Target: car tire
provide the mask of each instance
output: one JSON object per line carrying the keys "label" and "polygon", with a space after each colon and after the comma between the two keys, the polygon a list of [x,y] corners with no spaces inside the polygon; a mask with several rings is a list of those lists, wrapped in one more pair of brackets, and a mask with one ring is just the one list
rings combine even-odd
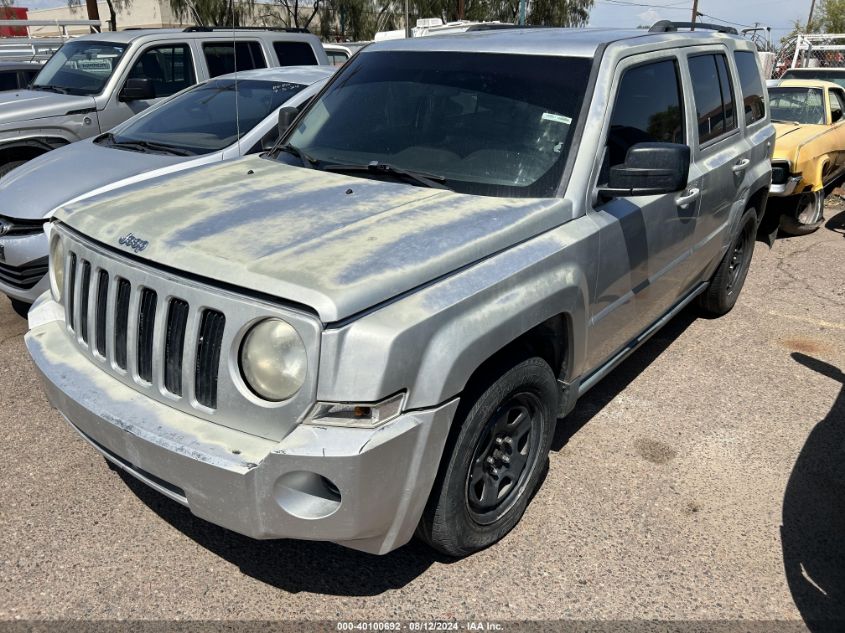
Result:
{"label": "car tire", "polygon": [[418,536],[436,550],[451,556],[462,557],[487,547],[501,539],[518,523],[544,472],[556,421],[558,387],[554,372],[544,360],[533,356],[503,371],[491,372],[492,383],[464,395],[459,408],[438,477],[417,531]]}
{"label": "car tire", "polygon": [[11,304],[14,311],[20,316],[25,319],[27,318],[28,314],[31,304],[26,302],[15,299],[10,298]]}
{"label": "car tire", "polygon": [[738,230],[728,249],[716,270],[706,290],[698,297],[698,305],[707,316],[721,316],[730,311],[734,306],[745,282],[753,254],[758,219],[755,208],[750,208],[745,211],[740,221]]}
{"label": "car tire", "polygon": [[10,161],[0,166],[0,178],[3,177],[14,169],[24,164],[27,161]]}
{"label": "car tire", "polygon": [[782,215],[780,221],[780,230],[789,235],[796,236],[807,235],[817,230],[824,222],[824,190],[809,192],[800,195],[796,207],[794,216],[786,214]]}

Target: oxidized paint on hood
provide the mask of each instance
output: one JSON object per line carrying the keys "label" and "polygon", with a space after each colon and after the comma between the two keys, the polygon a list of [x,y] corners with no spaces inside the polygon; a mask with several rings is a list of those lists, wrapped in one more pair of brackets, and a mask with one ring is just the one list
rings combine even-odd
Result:
{"label": "oxidized paint on hood", "polygon": [[22,90],[14,91],[0,92],[0,127],[35,119],[57,116],[63,116],[72,111],[94,108],[95,104],[93,97],[87,96],[65,95],[52,92],[37,90]]}
{"label": "oxidized paint on hood", "polygon": [[125,250],[118,241],[129,234],[149,243],[135,255],[149,261],[313,307],[325,323],[340,320],[570,220],[572,205],[561,199],[509,199],[465,195],[447,191],[341,175],[286,165],[256,156],[240,160],[207,166],[107,193],[59,210],[55,217],[93,240]]}

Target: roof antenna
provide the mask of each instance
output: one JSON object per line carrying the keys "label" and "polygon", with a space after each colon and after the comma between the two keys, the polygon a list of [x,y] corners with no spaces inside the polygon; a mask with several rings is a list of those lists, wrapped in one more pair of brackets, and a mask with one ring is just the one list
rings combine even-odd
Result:
{"label": "roof antenna", "polygon": [[236,38],[235,19],[234,0],[230,0],[232,26],[233,40],[234,76],[235,101],[236,128],[238,155],[241,156],[241,140],[239,112],[238,68],[237,45]]}

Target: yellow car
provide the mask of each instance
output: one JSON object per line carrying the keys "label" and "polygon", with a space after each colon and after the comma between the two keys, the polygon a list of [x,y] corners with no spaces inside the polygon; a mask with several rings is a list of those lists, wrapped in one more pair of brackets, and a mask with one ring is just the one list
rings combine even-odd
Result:
{"label": "yellow car", "polygon": [[769,101],[771,118],[776,127],[776,142],[772,164],[772,183],[769,202],[780,214],[780,229],[795,235],[807,234],[817,229],[823,223],[824,188],[845,171],[845,90],[836,84],[818,80],[784,80],[775,87],[769,88]]}

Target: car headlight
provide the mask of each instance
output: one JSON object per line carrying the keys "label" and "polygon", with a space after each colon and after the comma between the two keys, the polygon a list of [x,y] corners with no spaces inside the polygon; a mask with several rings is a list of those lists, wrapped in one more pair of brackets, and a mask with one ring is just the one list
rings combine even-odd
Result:
{"label": "car headlight", "polygon": [[49,274],[53,296],[56,301],[61,301],[64,281],[64,246],[61,238],[58,234],[54,234],[50,242],[49,259]]}
{"label": "car headlight", "polygon": [[265,400],[277,402],[288,399],[297,393],[304,383],[307,372],[307,356],[304,344],[294,327],[281,319],[271,318],[262,321],[250,329],[242,343],[240,353],[240,364],[245,382],[254,393]]}

